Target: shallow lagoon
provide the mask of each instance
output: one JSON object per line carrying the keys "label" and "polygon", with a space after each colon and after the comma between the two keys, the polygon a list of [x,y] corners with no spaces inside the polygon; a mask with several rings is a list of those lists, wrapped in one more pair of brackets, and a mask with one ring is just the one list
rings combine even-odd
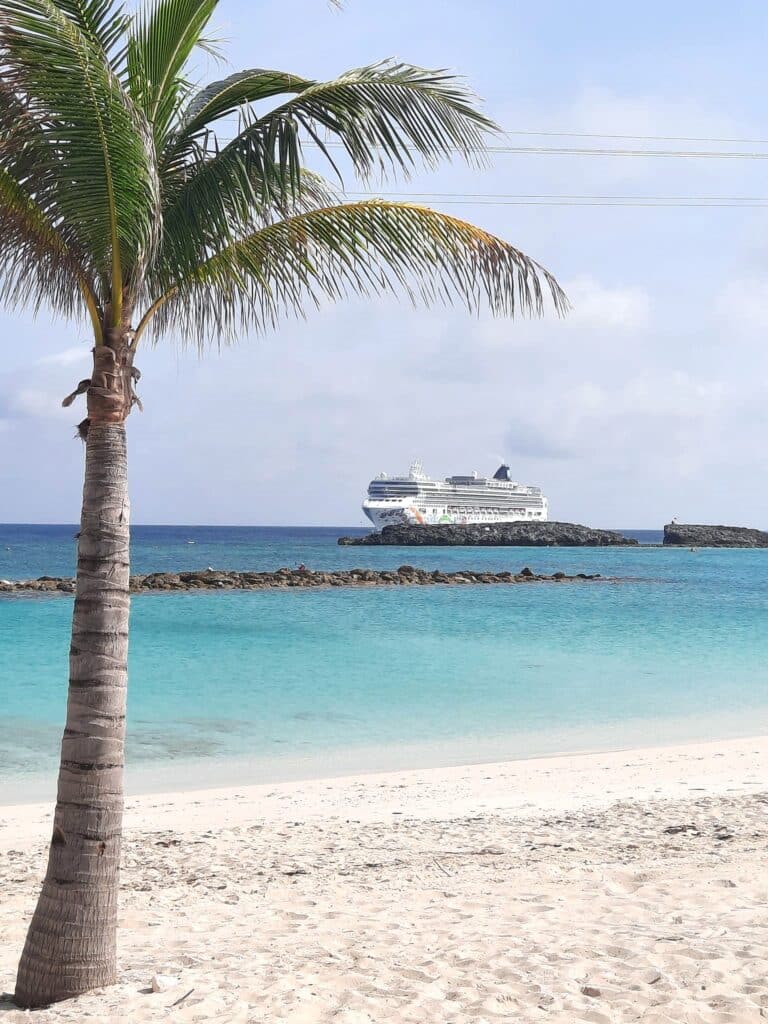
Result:
{"label": "shallow lagoon", "polygon": [[[678,739],[761,733],[768,724],[768,551],[637,549],[438,549],[338,548],[336,530],[236,530],[212,528],[137,528],[134,538],[135,570],[202,568],[264,569],[304,562],[312,568],[391,567],[406,562],[427,567],[585,571],[634,578],[621,584],[351,590],[143,595],[133,598],[129,714],[129,760],[137,780],[143,768],[172,785],[178,772],[203,784],[472,760],[489,760],[568,750],[657,743]],[[0,602],[0,695],[5,713],[0,745],[0,787],[27,791],[37,776],[54,770],[65,699],[70,598],[11,598]],[[0,577],[72,573],[73,527],[2,528],[0,532]]]}

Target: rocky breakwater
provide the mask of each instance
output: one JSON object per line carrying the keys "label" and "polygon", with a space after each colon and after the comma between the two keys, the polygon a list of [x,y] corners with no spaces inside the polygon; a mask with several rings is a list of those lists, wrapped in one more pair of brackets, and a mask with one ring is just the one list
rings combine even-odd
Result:
{"label": "rocky breakwater", "polygon": [[663,544],[669,546],[745,548],[768,548],[768,532],[755,529],[739,527],[671,523],[665,526]]}
{"label": "rocky breakwater", "polygon": [[595,529],[575,524],[552,522],[519,522],[512,523],[481,525],[461,525],[451,524],[428,526],[386,525],[381,532],[358,537],[342,537],[337,541],[341,545],[469,546],[536,546],[540,547],[561,546],[636,546],[639,542],[614,531]]}
{"label": "rocky breakwater", "polygon": [[[431,571],[403,564],[395,570],[377,570],[360,568],[327,572],[284,568],[271,572],[235,572],[210,570],[194,572],[146,574],[131,577],[131,589],[133,593],[182,591],[239,590],[249,591],[271,589],[334,587],[404,586],[553,583],[597,581],[616,582],[613,578],[603,577],[599,574],[583,574],[569,575],[563,572],[556,572],[550,575],[538,575],[526,566],[517,572],[505,571],[496,573],[470,570],[445,572],[438,570]],[[74,580],[66,578],[42,577],[34,580],[12,581],[0,580],[0,594],[70,594],[74,592]]]}

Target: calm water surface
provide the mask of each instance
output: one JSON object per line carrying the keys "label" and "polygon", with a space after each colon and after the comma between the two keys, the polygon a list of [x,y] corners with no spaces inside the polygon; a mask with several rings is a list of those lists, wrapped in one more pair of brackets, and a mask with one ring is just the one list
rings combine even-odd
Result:
{"label": "calm water surface", "polygon": [[[757,734],[768,729],[768,551],[637,549],[338,548],[338,529],[135,527],[132,541],[135,571],[194,569],[272,569],[301,562],[312,568],[394,567],[405,562],[429,568],[520,569],[599,572],[633,579],[621,584],[391,589],[141,595],[132,600],[128,755],[134,779],[162,778],[167,784],[243,781],[383,767],[427,765],[693,738]],[[71,598],[0,598],[0,697],[4,713],[0,744],[0,797],[25,792],[55,768],[65,698]],[[75,527],[0,527],[0,579],[73,573]]]}

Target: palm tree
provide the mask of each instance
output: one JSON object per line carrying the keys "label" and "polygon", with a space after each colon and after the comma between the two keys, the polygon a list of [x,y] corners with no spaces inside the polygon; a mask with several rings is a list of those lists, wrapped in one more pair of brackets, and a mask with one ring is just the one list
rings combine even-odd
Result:
{"label": "palm tree", "polygon": [[129,603],[129,518],[125,421],[137,399],[135,357],[145,335],[179,334],[198,343],[228,342],[247,330],[261,331],[314,302],[395,290],[416,301],[460,301],[473,311],[485,304],[496,313],[541,312],[545,291],[562,311],[565,297],[550,274],[518,250],[477,227],[421,206],[377,200],[345,203],[330,183],[303,167],[303,144],[333,164],[333,149],[364,179],[457,155],[474,160],[493,124],[474,109],[471,94],[451,75],[389,61],[349,71],[326,83],[272,70],[250,69],[197,90],[190,79],[189,63],[210,44],[204,33],[219,0],[161,0],[131,16],[117,0],[0,0],[0,298],[8,307],[44,307],[65,318],[85,318],[93,333],[93,370],[64,402],[86,394],[87,415],[78,428],[85,442],[85,474],[72,633],[68,706],[47,872],[19,966],[15,998],[24,1007],[40,1006],[115,982],[117,899],[123,801],[123,767]]}

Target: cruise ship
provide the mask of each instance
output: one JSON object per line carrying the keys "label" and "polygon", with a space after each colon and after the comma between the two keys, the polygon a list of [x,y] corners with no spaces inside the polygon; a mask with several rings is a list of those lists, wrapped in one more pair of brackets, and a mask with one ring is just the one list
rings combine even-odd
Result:
{"label": "cruise ship", "polygon": [[540,488],[521,484],[511,480],[509,465],[502,464],[492,478],[481,477],[477,474],[452,476],[443,480],[433,480],[425,474],[419,462],[413,462],[407,476],[390,477],[383,473],[369,483],[367,496],[362,506],[364,512],[378,530],[393,524],[422,525],[449,524],[491,524],[531,520],[544,521],[548,518],[548,503]]}

